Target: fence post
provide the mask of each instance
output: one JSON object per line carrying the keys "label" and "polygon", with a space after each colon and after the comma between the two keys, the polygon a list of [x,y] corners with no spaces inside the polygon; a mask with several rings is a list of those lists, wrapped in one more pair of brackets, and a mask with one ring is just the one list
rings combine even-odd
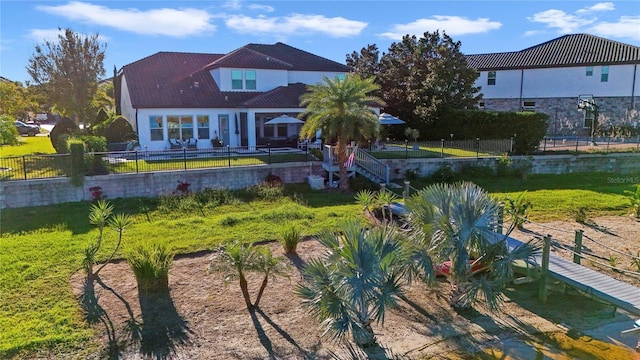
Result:
{"label": "fence post", "polygon": [[544,241],[542,257],[542,270],[540,279],[539,290],[539,301],[546,305],[547,299],[547,279],[549,263],[549,255],[551,239],[551,235],[547,235],[544,237]]}
{"label": "fence post", "polygon": [[309,146],[305,146],[305,161],[308,161],[309,159],[308,155],[309,153]]}
{"label": "fence post", "polygon": [[512,136],[510,139],[510,151],[508,152],[513,153],[514,149],[514,139]]}
{"label": "fence post", "polygon": [[186,148],[183,148],[183,156],[184,170],[186,171],[187,169]]}
{"label": "fence post", "polygon": [[227,145],[228,155],[228,166],[231,167],[231,156],[230,145]]}
{"label": "fence post", "polygon": [[575,150],[576,154],[578,152],[579,140],[579,136],[577,136],[576,139],[576,146]]}
{"label": "fence post", "polygon": [[405,139],[405,159],[409,158],[408,157],[408,139]]}
{"label": "fence post", "polygon": [[637,150],[639,150],[640,148],[640,133],[637,137]]}
{"label": "fence post", "polygon": [[582,245],[583,229],[575,231],[575,245],[573,250],[574,252],[573,258],[573,262],[577,264],[581,264],[581,255]]}
{"label": "fence post", "polygon": [[24,180],[27,180],[27,168],[25,155],[23,155],[22,158],[23,166]]}
{"label": "fence post", "polygon": [[268,164],[271,164],[271,148],[270,143],[267,144],[268,148]]}
{"label": "fence post", "polygon": [[479,159],[480,141],[480,139],[478,138],[476,138],[476,159]]}
{"label": "fence post", "polygon": [[441,139],[441,158],[445,157],[444,156],[444,152],[445,140],[443,139]]}
{"label": "fence post", "polygon": [[404,181],[405,188],[403,192],[403,198],[405,202],[406,202],[409,197],[410,183],[409,179]]}
{"label": "fence post", "polygon": [[545,135],[543,138],[543,153],[546,152],[547,137]]}
{"label": "fence post", "polygon": [[611,136],[608,136],[607,141],[606,151],[607,153],[609,152],[609,148]]}
{"label": "fence post", "polygon": [[138,157],[138,152],[136,149],[135,154],[135,160],[136,170],[136,174],[140,173],[139,172]]}

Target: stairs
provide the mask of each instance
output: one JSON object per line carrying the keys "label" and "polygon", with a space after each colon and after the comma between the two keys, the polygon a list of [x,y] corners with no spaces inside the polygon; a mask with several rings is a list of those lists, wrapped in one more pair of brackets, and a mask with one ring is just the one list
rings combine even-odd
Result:
{"label": "stairs", "polygon": [[[353,177],[357,173],[366,178],[374,182],[379,183],[389,184],[389,167],[379,160],[362,150],[356,147],[348,147],[349,159],[347,162],[347,177]],[[334,151],[334,147],[329,145],[325,145],[323,153],[323,168],[329,172],[329,186],[337,186],[336,175],[339,180],[339,168]]]}

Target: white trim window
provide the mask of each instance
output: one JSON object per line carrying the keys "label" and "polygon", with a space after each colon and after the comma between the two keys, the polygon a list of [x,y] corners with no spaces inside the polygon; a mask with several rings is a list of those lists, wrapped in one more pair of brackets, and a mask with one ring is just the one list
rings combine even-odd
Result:
{"label": "white trim window", "polygon": [[198,139],[209,139],[210,137],[210,127],[209,116],[207,115],[197,115],[197,129]]}
{"label": "white trim window", "polygon": [[593,76],[593,66],[587,66],[586,69],[586,74],[584,75],[589,76],[587,77]]}
{"label": "white trim window", "polygon": [[242,90],[243,88],[243,83],[242,70],[233,70],[232,68],[231,73],[231,81],[232,89],[237,90]]}
{"label": "white trim window", "polygon": [[496,71],[490,71],[488,72],[487,81],[487,85],[495,85],[496,83]]}
{"label": "white trim window", "polygon": [[601,69],[601,82],[608,82],[609,68],[609,66],[602,66]]}
{"label": "white trim window", "polygon": [[257,90],[257,79],[256,70],[247,70],[231,69],[231,88],[234,90]]}
{"label": "white trim window", "polygon": [[163,133],[163,116],[153,115],[149,117],[150,139],[152,141],[162,141],[164,136]]}
{"label": "white trim window", "polygon": [[193,116],[179,115],[177,116],[171,115],[167,117],[168,139],[178,139],[183,141],[194,137]]}

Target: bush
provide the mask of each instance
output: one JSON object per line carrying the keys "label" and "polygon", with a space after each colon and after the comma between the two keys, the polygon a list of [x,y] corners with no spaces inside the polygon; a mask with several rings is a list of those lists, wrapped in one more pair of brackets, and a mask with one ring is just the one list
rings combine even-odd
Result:
{"label": "bush", "polygon": [[456,139],[508,139],[514,137],[514,152],[518,154],[528,154],[534,152],[546,133],[548,116],[542,113],[522,112],[499,112],[472,110],[453,110],[441,116],[432,126],[427,133],[431,139],[448,139],[450,134],[454,134]]}
{"label": "bush", "polygon": [[86,152],[107,152],[107,141],[105,137],[99,136],[85,135],[76,137],[84,143]]}
{"label": "bush", "polygon": [[494,174],[494,170],[491,168],[486,166],[472,165],[465,165],[459,170],[459,174],[465,179],[471,180],[474,178],[491,178]]}
{"label": "bush", "polygon": [[289,224],[284,226],[280,234],[281,236],[281,242],[286,253],[289,254],[296,254],[297,244],[299,243],[301,235],[299,230],[294,224]]}
{"label": "bush", "polygon": [[256,197],[261,200],[268,201],[274,201],[279,199],[284,196],[284,187],[281,183],[273,182],[263,182],[263,183],[252,186],[249,190],[250,193]]}
{"label": "bush", "polygon": [[169,245],[163,242],[155,242],[151,243],[140,243],[133,246],[126,254],[126,258],[136,278],[138,286],[138,292],[143,295],[157,293],[168,292],[168,272],[173,260],[173,253]]}
{"label": "bush", "polygon": [[60,119],[51,131],[49,135],[52,144],[57,153],[62,154],[69,153],[69,149],[67,145],[67,140],[80,129],[78,127],[74,121],[67,117],[63,117],[65,118]]}
{"label": "bush", "polygon": [[448,183],[450,184],[456,182],[458,178],[457,174],[448,166],[443,166],[431,175],[428,177],[428,181],[434,183]]}
{"label": "bush", "polygon": [[109,144],[110,143],[126,142],[137,139],[137,136],[133,130],[132,126],[126,118],[121,116],[116,118],[108,124],[104,130],[104,136]]}
{"label": "bush", "polygon": [[18,137],[19,135],[17,130],[11,117],[4,115],[0,115],[0,145],[17,145],[19,142]]}
{"label": "bush", "polygon": [[70,176],[73,183],[77,185],[81,184],[85,171],[84,144],[79,140],[69,140],[68,144],[70,155],[70,170],[67,175]]}

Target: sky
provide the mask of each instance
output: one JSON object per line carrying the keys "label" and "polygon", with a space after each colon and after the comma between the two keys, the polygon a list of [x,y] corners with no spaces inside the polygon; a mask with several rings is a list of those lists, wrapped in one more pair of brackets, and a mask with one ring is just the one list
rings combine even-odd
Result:
{"label": "sky", "polygon": [[640,47],[640,1],[628,0],[607,2],[567,0],[561,1],[463,1],[457,0],[391,1],[287,0],[162,1],[108,1],[0,0],[0,76],[24,83],[30,80],[26,67],[38,44],[56,40],[60,28],[88,35],[98,34],[100,41],[106,44],[105,77],[113,76],[113,70],[161,51],[224,54],[250,43],[272,44],[281,42],[344,64],[346,55],[375,43],[382,54],[394,42],[398,42],[407,34],[421,37],[425,32],[444,31],[456,41],[461,41],[461,51],[466,54],[518,51],[567,34],[588,33]]}

